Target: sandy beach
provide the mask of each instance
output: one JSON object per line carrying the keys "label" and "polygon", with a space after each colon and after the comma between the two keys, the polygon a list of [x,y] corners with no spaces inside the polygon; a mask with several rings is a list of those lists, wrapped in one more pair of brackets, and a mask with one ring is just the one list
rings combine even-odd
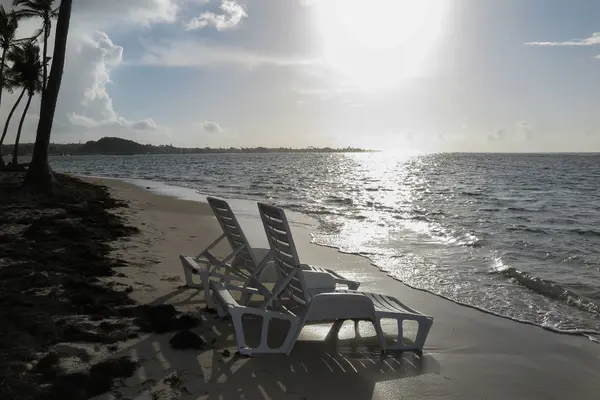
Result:
{"label": "sandy beach", "polygon": [[[135,265],[123,269],[128,278],[122,278],[125,283],[133,286],[132,299],[144,303],[168,303],[182,310],[202,313],[203,324],[196,331],[212,345],[201,351],[177,351],[168,346],[169,335],[152,335],[129,345],[114,355],[128,355],[143,362],[134,377],[127,380],[122,388],[101,398],[171,398],[216,399],[238,398],[255,399],[298,399],[343,398],[364,399],[455,398],[459,399],[552,398],[595,399],[600,391],[600,347],[587,339],[548,332],[539,327],[518,323],[455,304],[425,292],[414,290],[388,277],[364,258],[340,253],[333,249],[310,244],[310,230],[300,224],[292,225],[302,261],[328,267],[361,281],[364,290],[393,294],[415,308],[434,317],[434,323],[422,358],[409,354],[380,359],[373,349],[354,340],[341,340],[334,344],[322,342],[327,329],[306,329],[290,356],[259,356],[252,358],[231,357],[236,352],[232,330],[227,322],[216,320],[213,315],[202,311],[204,304],[201,293],[191,289],[181,289],[182,275],[178,254],[195,254],[218,236],[220,229],[206,204],[163,196],[119,180],[100,180],[109,186],[115,198],[128,201],[131,207],[120,212],[143,232],[116,250],[117,254]],[[258,218],[244,215],[241,222],[253,246],[266,246]]]}

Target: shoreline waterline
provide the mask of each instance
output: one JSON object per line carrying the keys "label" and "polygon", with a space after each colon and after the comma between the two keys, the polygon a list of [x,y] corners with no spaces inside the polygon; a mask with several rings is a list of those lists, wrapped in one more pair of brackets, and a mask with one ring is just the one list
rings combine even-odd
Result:
{"label": "shoreline waterline", "polygon": [[[360,257],[368,261],[374,267],[385,274],[388,278],[401,283],[412,289],[436,296],[441,299],[449,301],[454,304],[476,310],[480,312],[514,322],[538,327],[550,332],[563,335],[584,337],[595,343],[600,344],[600,331],[581,329],[562,329],[547,325],[540,324],[533,321],[518,318],[454,299],[431,290],[413,285],[393,275],[393,272],[380,265],[367,254],[343,250],[342,246],[319,243],[315,238],[319,229],[323,227],[323,221],[319,219],[317,215],[312,215],[307,212],[289,210],[285,211],[295,218],[290,218],[291,224],[301,224],[305,228],[313,230],[310,234],[310,243],[314,245],[334,249],[340,253]],[[211,194],[199,192],[199,190],[183,186],[179,186],[156,180],[147,180],[128,178],[76,175],[81,178],[110,179],[130,183],[143,190],[147,190],[155,194],[182,200],[207,203],[206,198]],[[247,199],[224,196],[216,196],[226,198],[235,212],[241,214],[241,218],[250,218],[259,219],[255,209],[256,201]],[[311,223],[304,223],[299,219],[298,214],[308,218]]]}
{"label": "shoreline waterline", "polygon": [[[412,288],[389,277],[367,259],[311,243],[311,225],[302,224],[297,228],[292,227],[297,248],[303,262],[330,267],[340,274],[362,282],[361,288],[366,291],[392,294],[409,306],[435,318],[422,357],[407,353],[380,358],[377,351],[368,347],[368,336],[325,343],[326,325],[304,330],[290,355],[259,356],[248,359],[221,355],[225,348],[232,354],[236,351],[229,321],[219,321],[218,330],[221,334],[215,344],[208,349],[197,351],[173,351],[168,348],[168,337],[154,336],[132,347],[144,361],[145,374],[128,382],[127,397],[164,390],[163,380],[176,371],[194,397],[228,395],[237,398],[241,389],[249,400],[268,397],[294,400],[298,398],[370,400],[439,398],[482,399],[527,398],[565,398],[594,399],[600,389],[600,353],[597,345],[582,337],[559,335],[528,324],[514,323]],[[194,289],[180,289],[181,269],[177,254],[193,254],[211,242],[221,231],[207,204],[162,196],[126,182],[106,181],[115,196],[131,203],[126,215],[142,229],[142,233],[126,250],[127,259],[142,257],[158,260],[123,272],[132,273],[133,297],[142,303],[158,301],[176,305],[178,309],[202,314],[203,295]],[[240,223],[252,245],[266,243],[260,220],[252,216],[242,216]],[[198,331],[205,335],[213,333],[205,323]],[[167,368],[156,364],[156,356],[169,363]],[[156,383],[149,389],[149,377]]]}

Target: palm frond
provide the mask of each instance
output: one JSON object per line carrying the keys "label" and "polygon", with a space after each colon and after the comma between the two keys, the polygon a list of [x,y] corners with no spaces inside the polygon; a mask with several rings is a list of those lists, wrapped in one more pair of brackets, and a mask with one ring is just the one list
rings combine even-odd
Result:
{"label": "palm frond", "polygon": [[52,1],[46,0],[13,0],[13,7],[19,7],[25,9],[40,11],[51,8]]}
{"label": "palm frond", "polygon": [[0,47],[7,49],[14,42],[18,25],[18,21],[14,13],[11,12],[7,13],[6,12],[2,13],[3,10],[0,10]]}
{"label": "palm frond", "polygon": [[15,16],[19,19],[28,19],[39,18],[43,18],[43,13],[38,11],[30,10],[26,9],[28,10],[18,10],[14,12]]}
{"label": "palm frond", "polygon": [[10,50],[6,57],[8,61],[13,62],[7,72],[7,76],[11,81],[13,85],[24,87],[31,93],[35,93],[41,85],[38,81],[42,81],[42,63],[40,57],[40,47],[34,42],[29,41],[13,47]]}

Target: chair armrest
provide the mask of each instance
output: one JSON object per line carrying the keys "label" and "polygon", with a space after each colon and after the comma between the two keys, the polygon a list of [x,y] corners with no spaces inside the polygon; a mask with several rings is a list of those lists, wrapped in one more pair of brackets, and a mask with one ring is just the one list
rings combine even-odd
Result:
{"label": "chair armrest", "polygon": [[325,272],[307,271],[302,271],[304,278],[306,284],[308,288],[313,289],[330,289],[334,290],[336,286],[336,282],[334,278],[330,274]]}
{"label": "chair armrest", "polygon": [[303,263],[304,264],[300,264],[300,268],[302,269],[305,274],[309,271],[315,273],[326,273],[330,275],[335,283],[340,283],[338,284],[346,285],[349,289],[353,290],[357,290],[360,285],[360,282],[354,281],[346,278],[342,276],[336,272],[330,269],[325,269],[325,268]]}

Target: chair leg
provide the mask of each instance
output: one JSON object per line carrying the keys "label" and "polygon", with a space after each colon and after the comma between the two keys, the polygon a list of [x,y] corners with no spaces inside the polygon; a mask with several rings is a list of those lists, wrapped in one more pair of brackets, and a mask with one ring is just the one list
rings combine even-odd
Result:
{"label": "chair leg", "polygon": [[243,328],[243,322],[242,318],[244,314],[241,309],[235,308],[230,308],[229,311],[234,329],[237,346],[240,354],[247,355],[251,355],[251,350],[246,346],[245,336]]}
{"label": "chair leg", "polygon": [[381,318],[376,318],[373,322],[377,335],[379,339],[381,349],[381,353],[384,354],[387,352],[387,347],[385,342],[385,338],[381,323]]}
{"label": "chair leg", "polygon": [[[398,328],[397,343],[389,348],[396,350],[401,350],[422,352],[428,333],[432,324],[431,320],[425,319],[421,319],[399,318],[397,320]],[[403,322],[406,320],[411,320],[417,322],[418,326],[415,341],[413,344],[407,345],[404,344],[403,327]]]}
{"label": "chair leg", "polygon": [[403,325],[403,323],[404,319],[397,319],[397,345],[404,347]]}
{"label": "chair leg", "polygon": [[211,273],[209,269],[205,270],[196,271],[200,279],[200,284],[194,284],[193,288],[194,287],[203,290],[205,299],[206,307],[210,308],[214,308],[210,291],[210,281],[209,283]]}
{"label": "chair leg", "polygon": [[415,347],[422,350],[424,346],[427,337],[432,324],[432,320],[421,320],[416,322],[418,322],[418,329],[416,338],[415,343]]}
{"label": "chair leg", "polygon": [[281,347],[286,349],[285,355],[289,355],[290,354],[297,340],[304,325],[304,321],[290,319],[290,330],[286,339]]}
{"label": "chair leg", "polygon": [[[284,353],[289,355],[296,341],[300,331],[299,321],[295,318],[282,318],[270,315],[268,312],[252,311],[248,312],[243,306],[229,309],[235,333],[236,341],[240,354],[251,356],[255,354],[268,353]],[[243,315],[250,315],[259,316],[263,318],[260,335],[260,345],[256,348],[249,348],[247,345],[243,328]],[[269,327],[271,319],[282,319],[290,321],[290,327],[281,346],[277,348],[270,348],[268,345],[268,339]]]}
{"label": "chair leg", "polygon": [[359,320],[354,320],[355,337],[357,338],[361,338],[359,327]]}
{"label": "chair leg", "polygon": [[326,336],[326,341],[335,340],[339,339],[338,338],[339,333],[345,321],[343,320],[336,320],[333,324],[330,330]]}
{"label": "chair leg", "polygon": [[196,288],[201,289],[202,287],[202,281],[200,284],[194,283],[193,278],[194,273],[193,275],[192,269],[187,266],[185,261],[182,256],[180,256],[180,260],[182,265],[183,270],[185,279],[185,286],[191,288]]}
{"label": "chair leg", "polygon": [[210,291],[210,285],[209,283],[210,275],[206,273],[205,280],[203,278],[203,287],[204,295],[206,306],[207,308],[211,309],[215,308],[213,303],[212,298]]}

